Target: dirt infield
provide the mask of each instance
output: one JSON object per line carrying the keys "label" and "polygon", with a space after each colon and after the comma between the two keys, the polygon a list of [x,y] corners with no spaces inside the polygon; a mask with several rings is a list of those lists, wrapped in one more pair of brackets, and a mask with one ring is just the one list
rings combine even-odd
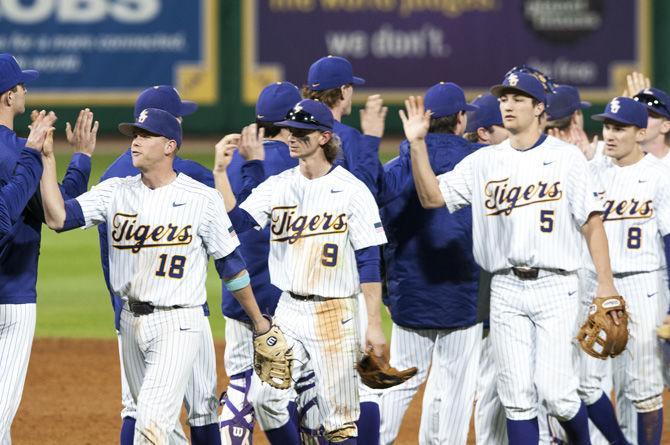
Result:
{"label": "dirt infield", "polygon": [[[103,340],[37,339],[34,344],[23,400],[13,426],[12,437],[14,444],[60,445],[64,444],[95,445],[118,443],[120,400],[120,388],[117,345],[115,341]],[[402,426],[398,444],[413,444],[417,442],[421,398],[417,397],[413,402]],[[663,444],[670,445],[670,415],[665,415],[665,431]],[[258,445],[267,443],[262,433],[257,431],[253,442]],[[225,381],[221,360],[219,360],[219,382],[222,389]],[[216,342],[217,357],[223,357],[224,342]],[[670,400],[666,391],[666,409]]]}

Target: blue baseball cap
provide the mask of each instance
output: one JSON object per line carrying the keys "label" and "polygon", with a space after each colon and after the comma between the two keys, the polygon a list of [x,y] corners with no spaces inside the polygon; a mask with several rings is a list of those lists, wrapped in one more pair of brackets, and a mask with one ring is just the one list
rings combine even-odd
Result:
{"label": "blue baseball cap", "polygon": [[21,69],[17,61],[11,54],[5,53],[0,54],[0,94],[13,88],[18,84],[27,83],[36,79],[40,76],[37,70],[21,70]]}
{"label": "blue baseball cap", "polygon": [[637,93],[633,98],[633,99],[642,103],[646,106],[648,110],[664,117],[670,120],[670,96],[662,90],[655,88],[647,88]]}
{"label": "blue baseball cap", "polygon": [[140,129],[155,135],[166,137],[167,139],[176,141],[177,147],[181,147],[182,137],[182,130],[181,125],[177,118],[167,111],[155,108],[147,108],[140,112],[134,123],[122,123],[118,125],[118,130],[124,135],[133,137],[135,129]]}
{"label": "blue baseball cap", "polygon": [[647,128],[648,115],[646,106],[639,102],[633,99],[625,97],[616,97],[609,102],[605,109],[604,113],[592,116],[592,119],[598,121],[611,120],[618,123],[626,125],[633,125],[642,128]]}
{"label": "blue baseball cap", "polygon": [[296,104],[287,114],[284,121],[275,123],[276,126],[303,129],[325,131],[332,131],[334,120],[331,110],[325,105],[319,101],[309,99],[305,99]]}
{"label": "blue baseball cap", "polygon": [[287,114],[301,99],[300,91],[295,85],[289,82],[276,82],[265,87],[261,92],[258,98],[255,109],[257,120],[263,122],[276,122],[284,120]]}
{"label": "blue baseball cap", "polygon": [[361,85],[365,83],[364,79],[353,75],[353,69],[351,64],[346,58],[329,55],[318,60],[310,66],[308,74],[307,84],[310,89],[316,91],[321,91],[338,87],[348,84]]}
{"label": "blue baseball cap", "polygon": [[487,128],[494,125],[503,126],[502,116],[500,110],[498,98],[487,92],[486,94],[478,96],[471,104],[478,107],[478,109],[467,113],[467,124],[465,132],[469,133],[473,132],[482,127]]}
{"label": "blue baseball cap", "polygon": [[554,93],[547,95],[547,110],[548,120],[557,120],[572,115],[576,110],[590,108],[592,103],[581,100],[578,89],[569,85],[559,85],[554,88]]}
{"label": "blue baseball cap", "polygon": [[474,111],[478,109],[476,106],[471,105],[466,102],[465,95],[463,91],[457,84],[449,82],[440,82],[427,90],[424,97],[425,108],[432,111],[432,118],[439,118],[452,115],[462,111]]}
{"label": "blue baseball cap", "polygon": [[169,85],[159,85],[143,90],[136,99],[134,110],[134,116],[136,119],[144,109],[152,108],[164,110],[177,117],[182,117],[192,114],[197,110],[198,106],[195,102],[189,101],[182,101],[178,91],[173,87]]}
{"label": "blue baseball cap", "polygon": [[499,97],[509,92],[516,93],[520,93],[531,97],[541,102],[546,104],[546,93],[543,85],[541,81],[537,79],[534,75],[522,72],[512,72],[506,76],[502,84],[494,86],[489,90],[494,96]]}

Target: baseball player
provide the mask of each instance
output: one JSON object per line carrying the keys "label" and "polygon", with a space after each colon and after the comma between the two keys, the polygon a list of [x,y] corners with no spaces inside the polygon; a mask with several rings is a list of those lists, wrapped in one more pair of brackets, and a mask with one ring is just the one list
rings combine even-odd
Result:
{"label": "baseball player", "polygon": [[[303,98],[318,100],[327,105],[335,118],[333,132],[340,138],[343,156],[336,161],[336,165],[341,165],[366,184],[375,197],[377,195],[378,155],[380,142],[384,132],[385,118],[388,108],[383,106],[382,98],[378,95],[368,97],[365,108],[361,110],[360,117],[362,133],[356,129],[341,122],[342,118],[351,114],[354,85],[361,85],[365,83],[364,79],[353,75],[353,69],[351,64],[346,58],[329,55],[318,60],[311,65],[308,72],[307,84],[301,89]],[[366,154],[372,156],[374,164],[368,165],[363,158]]]}
{"label": "baseball player", "polygon": [[[293,375],[300,385],[313,385],[307,392],[316,393],[318,409],[322,417],[325,439],[333,443],[356,443],[357,428],[355,421],[359,417],[358,382],[354,367],[359,352],[357,294],[363,289],[368,313],[366,344],[370,352],[381,356],[385,343],[380,322],[380,305],[381,293],[378,246],[386,241],[374,199],[365,185],[340,166],[334,166],[339,148],[333,137],[334,116],[323,103],[304,99],[294,107],[285,120],[275,125],[287,127],[291,133],[289,144],[291,155],[299,159],[299,166],[265,180],[238,208],[223,168],[215,176],[233,221],[238,230],[270,225],[271,237],[269,266],[272,283],[283,290],[274,316],[277,324],[283,329],[295,356]],[[299,378],[307,374],[309,368],[314,370],[313,384]],[[227,157],[217,150],[224,168]],[[255,127],[251,133],[255,138]]]}
{"label": "baseball player", "polygon": [[[384,390],[381,400],[381,444],[391,444],[396,439],[405,411],[419,387],[428,378],[423,398],[419,443],[466,443],[475,391],[483,326],[477,322],[477,305],[479,269],[472,255],[472,216],[468,208],[451,215],[446,209],[424,210],[419,203],[411,176],[408,141],[402,141],[400,148],[400,156],[386,164],[384,181],[399,185],[397,196],[380,198],[385,204],[381,211],[389,242],[384,251],[388,296],[384,299],[393,319],[390,364],[399,369],[415,366],[419,369],[417,375],[403,384]],[[476,111],[476,107],[467,103],[462,89],[457,84],[440,82],[426,91],[426,102],[433,111],[426,140],[432,168],[439,173],[447,171],[473,151],[473,146],[462,137],[467,124],[466,112]]]}
{"label": "baseball player", "polygon": [[[43,217],[38,194],[34,194],[25,208],[11,210],[11,219],[15,219],[14,212],[21,213],[11,228],[11,233],[2,241],[3,247],[0,257],[0,356],[13,358],[0,360],[0,443],[10,443],[10,428],[20,402],[34,334],[36,310],[36,284],[42,221]],[[14,57],[9,54],[0,54],[0,182],[12,183],[17,164],[24,153],[26,139],[17,136],[14,130],[14,118],[25,112],[26,84],[38,78],[37,71],[29,70],[22,71]],[[94,143],[88,146],[89,140],[80,140],[81,132],[77,130],[74,135],[67,131],[76,149],[63,180],[61,191],[65,198],[77,196],[86,190],[90,169],[90,157],[95,147]],[[48,117],[37,115],[41,122],[53,123],[54,116]],[[40,149],[40,145],[31,143],[30,147]]]}
{"label": "baseball player", "polygon": [[638,92],[633,98],[646,106],[648,113],[648,119],[645,138],[641,144],[643,151],[649,153],[662,160],[665,164],[670,165],[670,96],[660,89],[650,87]]}
{"label": "baseball player", "polygon": [[598,145],[598,137],[596,134],[590,142],[584,130],[583,110],[590,108],[591,104],[581,100],[578,89],[569,85],[556,85],[553,89],[552,94],[547,95],[547,120],[545,128],[546,133],[566,142],[574,145],[581,149],[587,160],[593,159],[596,154],[596,148]]}
{"label": "baseball player", "polygon": [[121,133],[134,137],[131,149],[133,165],[142,173],[133,177],[113,178],[103,182],[78,198],[64,201],[54,189],[55,161],[52,153],[44,155],[45,171],[41,182],[46,220],[51,228],[58,230],[86,227],[106,222],[108,229],[110,280],[113,291],[124,300],[120,328],[125,375],[136,407],[135,443],[166,444],[176,422],[196,357],[202,341],[200,332],[208,327],[202,306],[206,300],[205,280],[209,255],[214,258],[217,272],[248,312],[257,332],[266,331],[270,326],[256,305],[243,260],[236,248],[239,243],[228,219],[220,196],[216,191],[174,170],[173,159],[181,143],[181,125],[176,117],[164,110],[149,108],[141,112],[135,122],[118,125]]}
{"label": "baseball player", "polygon": [[[637,412],[637,443],[641,445],[660,444],[663,420],[662,407],[663,378],[661,357],[655,334],[656,327],[662,323],[668,306],[666,273],[663,250],[670,253],[670,169],[654,157],[645,155],[639,144],[644,140],[647,123],[647,111],[642,103],[629,98],[617,97],[609,103],[604,113],[594,116],[595,120],[603,121],[604,157],[593,161],[590,166],[604,200],[605,210],[603,217],[611,254],[615,284],[626,298],[630,335],[625,353],[613,359],[614,365],[625,369],[622,385],[625,397],[632,402]],[[626,443],[626,439],[619,427],[610,401],[600,388],[600,383],[606,372],[607,363],[582,354],[582,377],[580,393],[589,408],[589,416],[611,443]],[[589,274],[587,283],[591,292],[595,285],[595,278]],[[592,274],[594,267],[587,263]],[[585,311],[590,302],[584,302]]]}
{"label": "baseball player", "polygon": [[469,141],[480,146],[493,145],[498,144],[507,139],[508,134],[503,125],[502,118],[500,112],[498,98],[489,93],[487,93],[477,97],[471,104],[479,108],[467,113],[467,125],[463,136]]}
{"label": "baseball player", "polygon": [[[207,320],[201,332],[201,343],[184,398],[191,431],[191,443],[196,444],[216,444],[220,441],[217,420],[217,382],[215,353],[211,329]],[[138,117],[142,110],[152,108],[164,110],[180,119],[195,112],[198,104],[188,101],[182,101],[176,89],[166,84],[146,89],[138,95],[134,108],[134,118]],[[127,383],[121,359],[122,414],[121,445],[132,444],[136,415],[136,408]],[[107,234],[108,226],[104,223],[98,226],[100,245],[102,269],[115,313],[115,326],[118,335],[123,302],[122,298],[113,292],[109,278],[109,258]],[[173,166],[176,172],[185,174],[208,187],[214,187],[214,181],[210,170],[196,162],[175,156]],[[113,178],[120,178],[137,175],[141,172],[132,164],[132,147],[123,152],[107,169],[102,176],[100,182]],[[185,443],[186,438],[178,421],[171,438],[172,442]],[[208,317],[209,309],[206,303],[203,308]],[[119,353],[121,358],[121,339],[119,334]]]}
{"label": "baseball player", "polygon": [[[220,418],[222,443],[227,444],[251,442],[255,417],[253,406],[248,399],[253,371],[253,333],[249,318],[230,293],[223,289],[222,308],[226,324],[226,343],[224,363],[230,381],[222,401],[222,412]],[[262,169],[260,176],[254,179],[254,183],[259,184],[269,177],[297,166],[298,160],[290,156],[288,145],[289,130],[274,125],[280,122],[301,98],[298,88],[290,82],[278,82],[266,86],[259,95],[255,109],[257,127],[264,129],[263,159],[251,159],[247,162],[237,150],[233,155],[227,174],[237,201],[242,202],[248,195],[245,181],[249,174],[254,174],[254,166]],[[271,283],[268,262],[270,230],[266,228],[260,231],[250,230],[238,234],[241,242],[240,250],[247,263],[252,285],[260,308],[267,314],[273,315],[282,291]],[[296,421],[289,422],[289,413],[295,413],[294,407],[277,411],[259,410],[257,415],[261,426],[271,443],[287,444],[300,442]],[[274,399],[284,399],[288,405],[295,397],[295,392],[276,390],[268,385],[265,389]]]}
{"label": "baseball player", "polygon": [[579,150],[554,138],[542,134],[540,121],[545,109],[546,94],[540,81],[527,73],[512,73],[490,91],[500,99],[501,114],[510,138],[500,144],[482,148],[468,156],[451,171],[436,177],[429,164],[424,140],[430,123],[430,111],[424,111],[423,100],[412,98],[406,101],[407,113],[401,112],[405,133],[410,142],[413,176],[423,208],[438,208],[446,205],[450,212],[471,204],[473,215],[473,242],[475,259],[482,268],[494,274],[491,284],[491,342],[498,374],[497,389],[507,415],[507,433],[510,444],[538,443],[537,405],[539,397],[544,400],[550,413],[559,419],[573,444],[590,444],[587,412],[577,393],[578,379],[574,359],[577,353],[571,342],[577,320],[578,282],[575,271],[580,267],[581,231],[593,256],[599,280],[596,295],[616,295],[610,268],[606,239],[599,215],[603,208],[595,197],[586,162]]}
{"label": "baseball player", "polygon": [[[343,156],[335,162],[341,165],[359,179],[363,181],[376,199],[381,195],[378,182],[384,170],[379,160],[379,145],[384,132],[387,107],[383,107],[383,101],[380,95],[372,95],[368,97],[364,108],[360,112],[360,121],[362,133],[356,129],[341,122],[342,118],[351,114],[354,86],[365,84],[365,79],[353,75],[353,69],[351,64],[346,58],[329,55],[314,62],[308,70],[307,83],[302,89],[302,97],[321,101],[327,105],[335,119],[333,131],[340,139]],[[360,391],[361,413],[358,423],[359,440],[363,443],[375,443],[379,441],[380,422],[379,393],[361,384]],[[364,312],[363,296],[359,294],[359,308]],[[359,315],[361,320],[367,318],[363,312]]]}

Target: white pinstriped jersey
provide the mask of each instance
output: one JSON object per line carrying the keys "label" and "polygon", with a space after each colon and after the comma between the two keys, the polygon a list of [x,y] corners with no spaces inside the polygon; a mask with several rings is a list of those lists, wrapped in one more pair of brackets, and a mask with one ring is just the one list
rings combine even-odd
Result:
{"label": "white pinstriped jersey", "polygon": [[662,158],[659,158],[659,159],[665,166],[670,167],[670,153],[668,154]]}
{"label": "white pinstriped jersey", "polygon": [[110,280],[114,292],[125,300],[129,299],[151,303],[156,306],[199,306],[206,302],[205,285],[209,254],[216,260],[232,253],[239,243],[228,217],[220,193],[180,173],[172,183],[156,189],[150,189],[142,181],[140,176],[108,179],[77,198],[84,215],[86,228],[106,222],[108,231]]}
{"label": "white pinstriped jersey", "polygon": [[249,213],[261,228],[270,224],[271,243],[268,263],[272,284],[285,291],[290,291],[300,295],[317,295],[329,298],[348,297],[360,291],[359,279],[354,250],[386,243],[386,239],[375,200],[365,185],[346,170],[338,166],[324,176],[311,180],[304,177],[297,166],[271,177],[257,187],[240,207]]}
{"label": "white pinstriped jersey", "polygon": [[[657,270],[665,267],[665,261],[662,237],[670,232],[670,169],[660,160],[647,154],[643,159],[633,165],[622,167],[615,165],[611,158],[607,156],[592,160],[589,165],[605,209],[603,216],[608,241],[611,266],[614,273],[644,272]],[[591,258],[585,259],[585,263],[590,270],[595,271]]]}
{"label": "white pinstriped jersey", "polygon": [[591,213],[602,211],[602,206],[595,195],[595,188],[589,174],[587,162],[578,148],[549,136],[540,145],[525,151],[514,150],[508,140],[496,145],[482,148],[465,158],[451,171],[439,176],[439,186],[450,212],[471,204],[473,215],[473,251],[477,263],[487,271],[494,272],[517,266],[563,269],[571,272],[581,267],[581,228]]}

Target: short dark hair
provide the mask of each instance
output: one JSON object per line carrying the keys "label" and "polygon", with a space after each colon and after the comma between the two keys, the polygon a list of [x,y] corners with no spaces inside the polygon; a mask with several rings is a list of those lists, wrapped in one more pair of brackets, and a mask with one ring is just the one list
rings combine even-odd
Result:
{"label": "short dark hair", "polygon": [[258,121],[260,120],[256,119],[256,124],[258,129],[263,128],[265,137],[270,138],[277,136],[280,132],[282,128],[277,126],[272,122]]}
{"label": "short dark hair", "polygon": [[429,129],[429,133],[441,133],[454,134],[456,126],[458,122],[458,118],[461,113],[465,113],[462,110],[454,114],[437,118],[431,118],[430,123]]}
{"label": "short dark hair", "polygon": [[344,96],[343,95],[340,87],[328,89],[321,91],[317,91],[310,89],[308,85],[304,85],[301,90],[301,94],[304,99],[308,99],[317,100],[321,102],[330,108],[336,106],[339,101],[344,100]]}
{"label": "short dark hair", "polygon": [[478,135],[476,131],[472,132],[469,132],[464,134],[463,137],[468,141],[472,143],[477,143],[479,140]]}

